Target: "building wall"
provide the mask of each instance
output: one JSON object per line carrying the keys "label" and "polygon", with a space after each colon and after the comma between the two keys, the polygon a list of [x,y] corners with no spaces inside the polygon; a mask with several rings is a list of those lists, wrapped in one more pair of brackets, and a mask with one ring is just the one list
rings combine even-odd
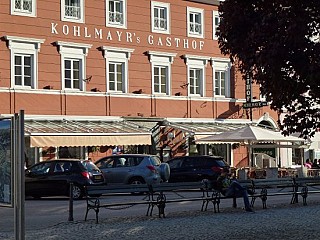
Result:
{"label": "building wall", "polygon": [[[23,108],[27,114],[80,115],[102,115],[158,117],[204,118],[234,118],[245,117],[241,108],[244,97],[245,83],[233,67],[231,81],[231,98],[223,99],[213,98],[213,71],[210,62],[205,66],[205,97],[193,97],[187,96],[187,88],[182,86],[187,83],[187,70],[185,60],[181,56],[187,54],[191,55],[228,58],[221,55],[217,41],[213,39],[213,28],[212,11],[217,10],[217,6],[184,1],[161,1],[170,4],[171,28],[170,34],[160,34],[151,32],[150,0],[127,1],[127,29],[105,27],[105,1],[85,1],[85,23],[76,23],[61,21],[60,12],[60,1],[36,1],[36,17],[10,15],[10,1],[2,1],[0,10],[1,18],[1,36],[15,36],[29,38],[44,39],[39,52],[38,71],[38,87],[34,89],[19,89],[11,86],[10,75],[10,51],[3,37],[0,46],[0,96],[1,100],[0,113],[13,113]],[[61,71],[61,58],[57,47],[52,43],[59,41],[92,44],[86,59],[86,77],[92,76],[91,81],[86,83],[85,91],[78,93],[72,93],[62,90]],[[129,48],[134,50],[129,61],[129,73],[128,94],[118,94],[106,92],[106,68],[103,53],[98,48],[102,46],[107,46]],[[151,65],[146,51],[154,51],[176,53],[172,66],[171,94],[167,96],[152,95],[151,72]],[[195,38],[187,37],[186,7],[194,7],[204,9],[205,23],[205,29],[204,38]],[[255,116],[261,115],[266,109],[258,109],[253,111]],[[94,33],[94,29],[101,29],[103,34],[101,38]],[[258,95],[258,88],[254,88],[254,95]],[[166,42],[166,38],[171,39],[171,46]],[[179,39],[180,43],[176,45],[175,38]],[[141,90],[141,94],[132,93]],[[183,41],[187,42],[184,46]]]}
{"label": "building wall", "polygon": [[[93,116],[167,117],[174,118],[217,118],[250,119],[250,111],[242,108],[245,98],[245,84],[236,66],[231,66],[230,77],[230,97],[215,97],[214,92],[213,64],[210,58],[229,58],[220,54],[217,40],[213,39],[213,11],[218,9],[218,5],[196,3],[191,1],[179,0],[162,0],[158,2],[170,3],[170,20],[171,26],[169,34],[160,34],[151,31],[151,0],[127,0],[127,28],[106,27],[106,1],[85,1],[84,16],[84,23],[78,23],[61,20],[61,0],[36,1],[36,13],[34,17],[11,15],[11,1],[0,1],[0,114],[13,114],[22,109],[29,115],[68,115]],[[20,88],[12,85],[10,50],[9,42],[5,36],[10,36],[43,40],[38,53],[38,79],[36,88]],[[60,47],[56,45],[56,41],[80,44],[90,44],[87,54],[84,81],[85,86],[83,91],[70,91],[63,89]],[[106,61],[102,47],[113,47],[129,49],[133,51],[128,62],[128,89],[127,93],[111,92],[107,90]],[[148,51],[176,54],[171,65],[171,80],[170,93],[166,95],[160,95],[152,93],[152,70]],[[201,57],[209,60],[205,66],[205,77],[204,96],[192,96],[188,94],[188,80],[187,61],[184,55]],[[187,37],[187,7],[199,8],[204,10],[204,38]],[[277,115],[267,107],[252,109],[254,119],[259,119],[265,112],[269,113],[270,118],[277,119]],[[236,165],[246,160],[242,153],[235,152],[235,158]],[[259,99],[259,86],[253,86],[253,96]]]}

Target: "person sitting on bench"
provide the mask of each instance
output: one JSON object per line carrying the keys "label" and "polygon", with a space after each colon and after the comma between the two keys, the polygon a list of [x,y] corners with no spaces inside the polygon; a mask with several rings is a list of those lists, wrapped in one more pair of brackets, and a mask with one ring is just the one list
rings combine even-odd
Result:
{"label": "person sitting on bench", "polygon": [[218,189],[224,196],[229,197],[243,197],[246,212],[254,212],[252,208],[251,207],[248,196],[248,192],[246,188],[241,185],[236,179],[232,179],[230,178],[229,169],[225,168],[222,171],[221,175],[218,177],[217,181],[217,185]]}

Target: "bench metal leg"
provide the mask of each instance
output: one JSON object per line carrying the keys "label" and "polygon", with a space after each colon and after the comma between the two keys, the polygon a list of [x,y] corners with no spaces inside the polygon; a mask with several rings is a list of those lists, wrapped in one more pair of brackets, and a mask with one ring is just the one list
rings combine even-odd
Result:
{"label": "bench metal leg", "polygon": [[85,221],[87,220],[88,214],[88,213],[91,209],[95,211],[96,221],[97,224],[98,222],[98,217],[100,206],[100,202],[99,198],[93,200],[87,199],[87,207],[85,217]]}
{"label": "bench metal leg", "polygon": [[[204,199],[202,202],[201,211],[206,211],[207,209],[208,204],[208,200]],[[203,207],[206,206],[205,208]]]}
{"label": "bench metal leg", "polygon": [[220,212],[220,207],[219,209],[220,201],[220,193],[216,191],[215,190],[212,194],[211,198],[210,198],[206,201],[206,205],[205,209],[206,211],[210,200],[211,203],[212,201],[214,213]]}
{"label": "bench metal leg", "polygon": [[293,193],[292,198],[290,204],[293,204],[298,203],[298,199],[297,201],[298,197],[298,194],[297,193]]}
{"label": "bench metal leg", "polygon": [[160,219],[162,217],[165,218],[165,211],[166,201],[166,197],[164,193],[162,192],[160,192],[159,196],[157,198],[157,204],[158,210],[159,212],[158,213]]}
{"label": "bench metal leg", "polygon": [[251,207],[254,207],[254,205],[256,197],[253,196],[251,200]]}
{"label": "bench metal leg", "polygon": [[261,197],[260,197],[262,201],[263,210],[264,209],[268,208],[267,207],[266,203],[267,201],[267,189],[262,189],[261,192]]}
{"label": "bench metal leg", "polygon": [[154,205],[153,203],[149,203],[147,211],[146,216],[152,216],[153,209]]}
{"label": "bench metal leg", "polygon": [[303,199],[303,205],[307,205],[306,198],[307,200],[308,192],[308,187],[306,186],[302,188],[301,195]]}
{"label": "bench metal leg", "polygon": [[99,218],[98,220],[99,209],[100,208],[96,209],[95,208],[96,216],[96,224],[98,224]]}
{"label": "bench metal leg", "polygon": [[85,221],[87,221],[87,217],[89,209],[88,210],[88,206],[86,212],[85,217]]}
{"label": "bench metal leg", "polygon": [[91,209],[95,211],[96,221],[97,224],[98,222],[98,217],[99,211],[99,207],[94,207],[96,206],[92,207],[94,206],[89,207],[91,206],[87,207],[87,208],[85,216],[85,221],[87,221],[88,213]]}

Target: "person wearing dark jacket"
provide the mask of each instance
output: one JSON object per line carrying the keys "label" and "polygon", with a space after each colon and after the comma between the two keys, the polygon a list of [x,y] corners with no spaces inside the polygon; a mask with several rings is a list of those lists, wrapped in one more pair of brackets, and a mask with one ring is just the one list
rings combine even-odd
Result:
{"label": "person wearing dark jacket", "polygon": [[236,179],[231,179],[228,169],[224,168],[221,174],[218,178],[217,181],[217,185],[218,189],[224,196],[229,197],[243,197],[246,212],[254,212],[252,208],[251,207],[248,196],[248,192],[246,188],[241,185]]}

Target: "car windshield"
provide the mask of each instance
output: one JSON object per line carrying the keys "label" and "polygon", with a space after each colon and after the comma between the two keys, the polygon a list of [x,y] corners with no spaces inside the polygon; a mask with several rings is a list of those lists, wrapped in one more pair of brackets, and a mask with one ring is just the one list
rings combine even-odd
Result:
{"label": "car windshield", "polygon": [[89,172],[95,170],[95,171],[100,169],[95,165],[95,164],[88,160],[86,161],[81,161],[82,164]]}
{"label": "car windshield", "polygon": [[161,165],[161,161],[159,157],[155,156],[151,156],[150,159],[153,165],[156,166],[160,166]]}

